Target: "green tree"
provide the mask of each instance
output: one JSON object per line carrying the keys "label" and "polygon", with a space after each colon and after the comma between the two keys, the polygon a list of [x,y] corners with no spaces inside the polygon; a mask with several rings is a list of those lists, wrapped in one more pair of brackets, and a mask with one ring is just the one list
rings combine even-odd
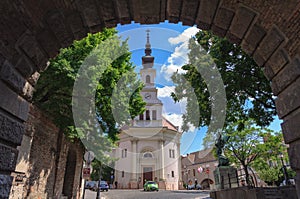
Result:
{"label": "green tree", "polygon": [[[229,139],[225,146],[225,155],[229,158],[230,162],[238,166],[242,166],[244,171],[247,184],[252,184],[250,179],[249,172],[249,168],[253,163],[255,161],[259,158],[263,157],[265,153],[265,146],[263,140],[265,136],[271,133],[271,130],[265,128],[261,128],[255,127],[254,122],[250,120],[245,121],[241,120],[237,122],[227,126],[225,130],[228,137],[229,135]],[[241,124],[243,125],[243,128],[240,128]]]}
{"label": "green tree", "polygon": [[[281,181],[282,182],[284,178],[284,174],[283,167],[280,156],[282,156],[284,162],[289,162],[287,151],[287,147],[283,142],[283,137],[282,132],[273,132],[265,135],[264,139],[264,143],[261,148],[261,155],[254,161],[252,165],[254,169],[258,172],[259,176],[262,180],[266,182],[270,185],[279,185]],[[293,174],[292,171],[289,175],[290,178],[293,178]]]}
{"label": "green tree", "polygon": [[[273,116],[276,115],[275,103],[270,86],[270,82],[266,79],[261,68],[256,64],[252,58],[248,55],[238,46],[229,42],[226,38],[220,38],[207,31],[199,31],[194,38],[190,39],[189,46],[189,64],[182,67],[185,73],[176,73],[171,77],[176,86],[175,91],[172,96],[175,101],[187,99],[187,107],[186,114],[183,115],[183,130],[187,130],[189,125],[199,127],[212,125],[211,123],[216,122],[212,116],[212,111],[219,108],[220,112],[226,111],[226,115],[225,126],[230,123],[235,122],[241,119],[245,120],[251,118],[259,126],[268,126],[273,120]],[[211,81],[208,81],[200,68],[212,68],[216,67],[220,73],[223,81],[226,94],[227,103],[226,110],[220,109],[214,102],[218,97],[216,93],[216,97],[212,97],[212,93],[209,89],[213,84],[215,76],[211,75]],[[216,138],[217,132],[222,130],[219,128],[208,132],[204,141],[205,148],[211,146]],[[195,111],[199,113],[199,118]]]}
{"label": "green tree", "polygon": [[[94,130],[93,132],[103,133],[114,142],[117,138],[118,128],[130,119],[144,111],[144,103],[139,93],[143,86],[141,82],[137,80],[133,65],[130,61],[131,55],[128,50],[127,41],[121,42],[117,36],[115,29],[105,29],[100,33],[94,34],[90,34],[85,38],[79,41],[75,41],[70,47],[62,49],[57,57],[50,60],[50,64],[46,72],[43,72],[40,77],[33,100],[35,104],[50,115],[58,127],[64,130],[69,138],[82,138],[84,131],[93,131],[92,129],[101,128],[101,131]],[[75,129],[72,110],[72,105],[79,106],[85,106],[85,104],[76,104],[72,103],[72,93],[75,80],[80,78],[78,73],[81,66],[86,64],[90,64],[87,71],[81,74],[82,78],[93,79],[86,82],[93,82],[92,86],[97,88],[89,88],[85,93],[92,93],[93,89],[96,89],[94,102],[96,106],[96,111],[93,117],[97,119],[98,125],[91,125],[94,121],[89,121],[85,124],[82,124],[86,129]],[[120,96],[115,104],[120,105],[117,108],[124,110],[128,109],[130,118],[127,117],[128,113],[118,112],[118,122],[114,118],[112,112],[115,107],[111,104],[114,90],[122,78],[123,80],[123,90],[118,90]],[[128,93],[131,87],[135,88],[128,102],[123,100],[122,96]],[[111,38],[109,47],[104,45],[105,49],[96,49],[99,45]],[[113,55],[118,53],[121,55],[112,60]],[[96,133],[93,138],[100,139]],[[79,97],[85,97],[82,95],[77,93]],[[86,103],[90,103],[89,98]]]}

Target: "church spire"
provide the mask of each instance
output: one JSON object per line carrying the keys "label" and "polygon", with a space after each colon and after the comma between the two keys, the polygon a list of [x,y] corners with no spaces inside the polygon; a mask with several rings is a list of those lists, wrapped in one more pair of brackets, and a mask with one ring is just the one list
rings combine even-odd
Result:
{"label": "church spire", "polygon": [[150,56],[152,51],[151,48],[150,39],[150,35],[149,37],[150,30],[148,29],[146,30],[147,34],[147,41],[145,47],[145,54],[146,56]]}
{"label": "church spire", "polygon": [[145,47],[145,56],[142,57],[142,63],[145,69],[146,68],[152,68],[154,62],[154,58],[155,57],[151,56],[152,49],[151,51],[150,36],[149,37],[150,30],[148,29],[146,30],[147,34],[147,39]]}

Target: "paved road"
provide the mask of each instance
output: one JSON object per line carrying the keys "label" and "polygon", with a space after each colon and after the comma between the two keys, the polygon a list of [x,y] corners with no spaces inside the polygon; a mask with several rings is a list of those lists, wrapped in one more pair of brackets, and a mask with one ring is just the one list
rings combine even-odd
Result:
{"label": "paved road", "polygon": [[[142,190],[116,190],[112,189],[114,190],[110,190],[107,192],[101,192],[101,199],[209,199],[209,192],[205,191],[186,190],[174,191],[169,191],[161,190],[157,192],[145,192]],[[96,199],[96,192],[90,191],[91,190],[86,190],[85,199]]]}

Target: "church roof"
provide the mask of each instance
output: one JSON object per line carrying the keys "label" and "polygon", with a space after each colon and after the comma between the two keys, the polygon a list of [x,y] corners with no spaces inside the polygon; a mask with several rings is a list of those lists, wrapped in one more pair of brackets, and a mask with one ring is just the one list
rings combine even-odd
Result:
{"label": "church roof", "polygon": [[171,130],[178,131],[178,126],[173,125],[171,122],[164,117],[162,117],[162,126],[165,127],[166,127]]}

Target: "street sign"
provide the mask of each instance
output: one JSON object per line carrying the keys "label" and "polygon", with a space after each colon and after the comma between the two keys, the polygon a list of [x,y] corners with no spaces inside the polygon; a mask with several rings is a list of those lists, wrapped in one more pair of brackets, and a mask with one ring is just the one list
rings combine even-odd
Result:
{"label": "street sign", "polygon": [[82,174],[83,179],[89,179],[90,177],[91,172],[91,168],[90,167],[87,167],[83,168],[83,176]]}
{"label": "street sign", "polygon": [[84,158],[88,165],[92,162],[95,157],[94,153],[91,151],[89,151],[84,154]]}

